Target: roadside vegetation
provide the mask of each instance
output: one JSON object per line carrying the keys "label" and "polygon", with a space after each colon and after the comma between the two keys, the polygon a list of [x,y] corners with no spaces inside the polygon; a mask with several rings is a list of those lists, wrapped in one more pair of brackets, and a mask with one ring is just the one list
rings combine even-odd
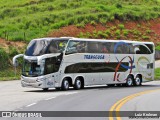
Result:
{"label": "roadside vegetation", "polygon": [[[3,48],[0,48],[0,80],[13,80],[18,79],[20,78],[21,68],[19,67],[17,69],[14,68],[12,64],[12,60],[13,56],[20,53],[21,52],[23,51],[18,51],[15,47],[11,47],[10,46],[9,51],[5,51],[7,50]],[[22,60],[20,60],[20,62],[19,66],[21,66],[22,64]],[[16,70],[16,73],[15,71]]]}
{"label": "roadside vegetation", "polygon": [[[88,23],[94,24],[99,23],[105,24],[106,22],[111,21],[117,20],[124,21],[134,21],[154,19],[160,16],[160,0],[97,0],[41,0],[11,0],[5,1],[7,0],[1,0],[0,3],[0,37],[3,38],[16,41],[19,40],[24,40],[28,41],[34,38],[46,36],[48,33],[58,29],[65,26],[72,25],[83,26]],[[144,36],[144,40],[148,38],[148,36]],[[122,29],[123,29],[123,26],[118,26]],[[117,34],[119,34],[118,32],[117,30]]]}
{"label": "roadside vegetation", "polygon": [[155,69],[155,80],[160,80],[160,68],[156,68],[158,69]]}
{"label": "roadside vegetation", "polygon": [[[10,41],[23,41],[26,45],[32,38],[37,38],[49,36],[54,37],[65,36],[69,36],[85,38],[115,39],[126,39],[142,41],[151,41],[155,42],[157,50],[160,50],[160,45],[158,35],[151,28],[151,22],[147,22],[154,20],[160,20],[160,0],[7,0],[0,0],[0,37],[7,41],[8,49],[5,44],[5,46],[0,46],[0,80],[19,79],[21,70],[17,67],[17,72],[15,75],[14,68],[12,65],[12,60],[13,56],[19,53],[23,53],[25,46],[19,49],[18,45],[14,46],[10,45]],[[65,28],[66,27],[73,26],[80,30],[75,34],[76,29]],[[88,24],[90,28],[88,31],[87,29]],[[131,22],[130,26],[127,22]],[[69,34],[66,34],[67,30]],[[155,71],[158,72],[158,70]]]}
{"label": "roadside vegetation", "polygon": [[141,29],[141,31],[135,28],[131,29],[126,29],[123,24],[119,24],[118,26],[106,27],[106,30],[100,31],[98,31],[94,30],[93,32],[81,33],[80,33],[78,37],[85,38],[94,38],[99,39],[97,38],[102,39],[100,38],[107,39],[111,39],[109,38],[116,39],[122,39],[124,40],[129,38],[133,40],[140,41],[150,41],[150,40],[152,36],[147,35],[150,33],[152,33],[152,31],[148,29],[144,28]]}

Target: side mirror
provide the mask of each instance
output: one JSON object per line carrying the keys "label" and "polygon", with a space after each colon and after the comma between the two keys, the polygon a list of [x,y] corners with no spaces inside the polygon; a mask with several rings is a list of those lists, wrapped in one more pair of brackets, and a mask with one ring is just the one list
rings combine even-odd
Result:
{"label": "side mirror", "polygon": [[13,66],[16,67],[18,66],[18,62],[17,59],[24,56],[24,54],[19,54],[13,57]]}
{"label": "side mirror", "polygon": [[14,64],[13,65],[14,67],[18,67],[19,65],[18,61],[16,60]]}

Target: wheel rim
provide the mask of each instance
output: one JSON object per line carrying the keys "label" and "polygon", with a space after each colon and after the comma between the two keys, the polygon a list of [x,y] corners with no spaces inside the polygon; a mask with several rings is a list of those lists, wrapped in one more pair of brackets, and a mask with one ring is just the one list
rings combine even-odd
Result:
{"label": "wheel rim", "polygon": [[76,85],[78,89],[81,88],[81,82],[82,81],[78,80],[76,81]]}
{"label": "wheel rim", "polygon": [[128,78],[127,83],[128,86],[131,86],[133,81],[132,80],[131,78]]}
{"label": "wheel rim", "polygon": [[140,85],[141,81],[141,80],[138,76],[135,80],[136,85]]}
{"label": "wheel rim", "polygon": [[67,80],[66,81],[65,79],[64,84],[65,89],[68,89],[69,88],[69,84]]}

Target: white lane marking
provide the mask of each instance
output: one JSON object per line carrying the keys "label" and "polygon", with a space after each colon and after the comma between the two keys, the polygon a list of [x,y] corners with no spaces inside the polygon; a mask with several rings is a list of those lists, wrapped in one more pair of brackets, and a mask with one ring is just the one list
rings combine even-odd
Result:
{"label": "white lane marking", "polygon": [[55,98],[57,97],[53,97],[45,99],[46,100],[50,100]]}
{"label": "white lane marking", "polygon": [[28,105],[25,107],[29,107],[35,105],[37,103],[33,103]]}
{"label": "white lane marking", "polygon": [[[55,98],[59,96],[57,94],[56,96],[44,99],[46,100],[50,100]],[[70,93],[65,93],[62,95],[69,95],[77,93],[78,92],[74,92]],[[61,95],[60,94],[60,96],[61,96]]]}
{"label": "white lane marking", "polygon": [[63,95],[69,95],[74,94],[79,92],[72,92],[70,93],[66,93]]}

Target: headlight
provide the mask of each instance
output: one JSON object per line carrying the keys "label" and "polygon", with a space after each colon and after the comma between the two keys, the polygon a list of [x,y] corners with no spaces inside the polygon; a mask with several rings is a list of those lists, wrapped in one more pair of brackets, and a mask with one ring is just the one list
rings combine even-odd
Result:
{"label": "headlight", "polygon": [[36,81],[39,82],[44,81],[46,79],[44,78],[37,78]]}

